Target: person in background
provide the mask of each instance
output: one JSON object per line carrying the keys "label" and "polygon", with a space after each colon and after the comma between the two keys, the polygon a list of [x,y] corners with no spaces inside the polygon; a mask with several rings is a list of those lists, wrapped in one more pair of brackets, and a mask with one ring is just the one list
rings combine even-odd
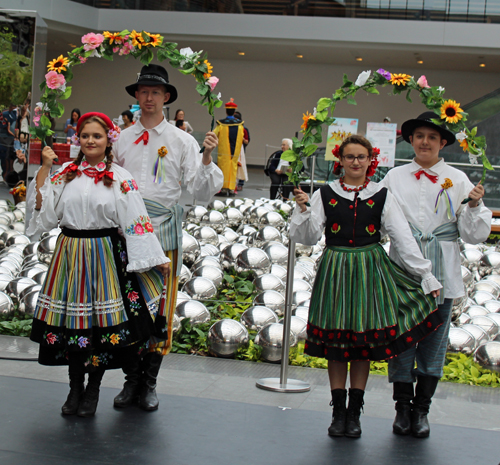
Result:
{"label": "person in background", "polygon": [[[243,137],[243,142],[242,149],[240,153],[240,158],[238,162],[237,177],[238,180],[236,190],[240,192],[243,188],[244,184],[248,179],[248,174],[246,160],[246,149],[250,141],[250,137],[248,129],[243,125],[244,130]],[[237,110],[234,114],[235,118],[241,120],[244,124],[241,113]]]}
{"label": "person in background", "polygon": [[271,179],[270,194],[270,199],[276,199],[280,186],[282,186],[282,197],[288,199],[293,188],[292,184],[286,184],[288,177],[286,173],[286,161],[284,167],[282,161],[280,166],[281,156],[284,151],[291,149],[293,140],[286,138],[282,140],[281,149],[273,153],[269,159],[268,174]]}
{"label": "person in background", "polygon": [[81,113],[79,109],[78,108],[74,108],[71,113],[71,117],[67,120],[65,126],[64,131],[66,134],[66,139],[67,143],[71,143],[71,137],[76,133],[76,129],[78,121],[81,115]]}
{"label": "person in background", "polygon": [[15,133],[18,144],[15,144],[15,148],[16,152],[20,149],[27,150],[28,146],[29,136],[29,127],[30,123],[29,114],[29,104],[24,104],[21,108],[17,121],[16,126]]}
{"label": "person in background", "polygon": [[238,106],[232,97],[230,101],[225,104],[226,118],[218,120],[214,132],[219,139],[217,157],[217,164],[224,176],[224,181],[223,186],[220,192],[215,195],[223,196],[234,196],[236,187],[237,177],[238,163],[243,144],[244,127],[241,120],[237,119],[234,115]]}
{"label": "person in background", "polygon": [[169,120],[169,123],[175,125],[178,120],[183,120],[186,127],[185,131],[190,134],[194,133],[193,132],[193,129],[189,123],[190,122],[185,121],[185,114],[183,110],[182,109],[178,109],[175,114],[174,120]]}
{"label": "person in background", "polygon": [[133,117],[133,113],[129,110],[125,110],[125,111],[121,113],[122,118],[123,122],[123,129],[127,129],[128,128],[134,124]]}
{"label": "person in background", "polygon": [[177,128],[187,132],[187,128],[186,123],[182,120],[177,120],[175,123],[175,125]]}
{"label": "person in background", "polygon": [[14,142],[16,138],[15,132],[15,128],[17,116],[16,107],[12,102],[7,110],[1,112],[0,125],[0,160],[2,171],[2,176],[5,182],[8,173],[12,168],[13,156],[15,156],[14,147]]}

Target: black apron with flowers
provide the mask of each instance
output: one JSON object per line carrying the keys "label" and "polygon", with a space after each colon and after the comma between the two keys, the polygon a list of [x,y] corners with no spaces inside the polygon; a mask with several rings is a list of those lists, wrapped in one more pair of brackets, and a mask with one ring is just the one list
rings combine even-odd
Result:
{"label": "black apron with flowers", "polygon": [[326,246],[354,247],[360,247],[380,242],[381,236],[380,232],[382,211],[384,207],[387,195],[387,189],[383,188],[368,199],[361,200],[357,192],[353,201],[347,199],[335,193],[330,186],[326,185],[320,189],[321,196],[326,217],[325,230],[326,242]]}

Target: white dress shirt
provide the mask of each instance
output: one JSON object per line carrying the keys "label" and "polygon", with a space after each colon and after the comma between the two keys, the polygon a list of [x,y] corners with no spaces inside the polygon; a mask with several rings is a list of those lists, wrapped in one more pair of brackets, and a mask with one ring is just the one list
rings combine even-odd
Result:
{"label": "white dress shirt", "polygon": [[[95,179],[84,174],[77,176],[70,182],[66,183],[59,174],[72,162],[65,164],[52,175],[48,176],[40,190],[42,197],[42,204],[39,212],[34,209],[36,201],[36,190],[33,186],[36,182],[36,174],[29,191],[28,206],[33,208],[32,218],[26,231],[28,236],[61,226],[76,230],[96,230],[108,228],[120,228],[125,236],[129,263],[126,270],[130,272],[143,272],[153,267],[170,261],[164,254],[158,239],[155,235],[142,198],[129,172],[113,163],[111,169],[114,181],[111,187],[106,187],[102,181],[95,183]],[[83,163],[79,167],[80,172],[90,168]]]}
{"label": "white dress shirt", "polygon": [[[395,197],[388,191],[381,219],[381,235],[388,234],[391,239],[391,250],[394,248],[398,250],[402,259],[398,264],[413,276],[418,276],[422,281],[422,289],[427,294],[442,287],[431,272],[432,266],[431,262],[423,257]],[[318,190],[312,196],[309,206],[305,212],[301,213],[300,207],[296,207],[291,219],[290,232],[290,238],[296,242],[308,245],[315,245],[321,237],[325,227],[326,217],[320,191]],[[358,199],[366,200],[378,192],[383,186],[371,181],[366,188],[359,192]],[[328,184],[335,193],[344,198],[354,201],[355,193],[344,191],[338,180]]]}
{"label": "white dress shirt", "polygon": [[[208,165],[203,164],[199,145],[193,137],[185,132],[180,130],[163,119],[161,123],[154,128],[149,130],[149,141],[147,145],[142,141],[137,144],[133,143],[146,131],[140,121],[122,132],[119,139],[113,146],[114,161],[131,173],[139,185],[139,190],[143,198],[155,201],[166,207],[171,207],[178,203],[181,195],[181,187],[179,183],[182,178],[189,192],[196,200],[207,201],[222,188],[224,178],[222,172],[213,162]],[[154,183],[153,169],[158,157],[158,150],[164,146],[168,152],[164,158],[166,176],[161,183]],[[158,233],[160,223],[164,220],[164,215],[152,219],[154,226]]]}
{"label": "white dress shirt", "polygon": [[[467,243],[476,244],[484,241],[489,237],[491,226],[492,212],[481,203],[474,209],[460,203],[467,198],[474,186],[463,172],[448,165],[441,159],[432,168],[423,170],[429,174],[438,177],[437,183],[433,183],[423,174],[418,181],[415,174],[423,168],[413,160],[410,164],[394,168],[388,172],[381,184],[386,187],[396,197],[407,220],[419,229],[426,235],[445,223],[452,222],[457,223],[458,230],[461,238]],[[455,242],[439,241],[443,255],[445,286],[444,292],[445,298],[457,298],[465,295],[462,277],[459,244]],[[454,185],[447,189],[456,215],[448,220],[444,198],[440,202],[438,212],[434,212],[437,197],[445,178],[449,178]],[[400,251],[391,247],[390,255],[398,264],[400,261]]]}

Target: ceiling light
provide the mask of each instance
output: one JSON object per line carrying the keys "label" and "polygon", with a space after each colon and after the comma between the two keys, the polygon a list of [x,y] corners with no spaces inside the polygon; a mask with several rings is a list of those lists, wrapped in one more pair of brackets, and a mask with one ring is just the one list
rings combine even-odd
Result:
{"label": "ceiling light", "polygon": [[481,63],[480,62],[479,67],[483,67],[484,68],[486,66],[485,63]]}
{"label": "ceiling light", "polygon": [[363,58],[361,57],[356,57],[356,61],[360,61],[359,62],[363,61]]}
{"label": "ceiling light", "polygon": [[301,54],[297,54],[296,57],[299,58],[303,58],[303,55]]}
{"label": "ceiling light", "polygon": [[246,53],[241,51],[237,53],[241,56],[244,56],[245,54]]}
{"label": "ceiling light", "polygon": [[423,60],[418,60],[417,63],[419,64],[423,64]]}

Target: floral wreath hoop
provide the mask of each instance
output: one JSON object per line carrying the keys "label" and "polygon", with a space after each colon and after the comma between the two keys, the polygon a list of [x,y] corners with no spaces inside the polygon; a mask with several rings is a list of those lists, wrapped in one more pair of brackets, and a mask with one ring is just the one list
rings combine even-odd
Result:
{"label": "floral wreath hoop", "polygon": [[51,120],[44,114],[49,112],[51,117],[58,118],[64,114],[64,106],[58,101],[67,99],[71,96],[72,88],[66,85],[73,79],[73,67],[84,63],[91,57],[103,58],[112,61],[114,54],[134,57],[146,66],[153,60],[155,50],[158,61],[168,60],[171,66],[178,69],[183,75],[193,75],[197,83],[196,89],[202,98],[198,103],[207,107],[209,113],[212,118],[211,129],[215,126],[214,109],[222,106],[221,95],[213,92],[220,79],[212,75],[213,67],[208,61],[207,56],[203,51],[193,52],[189,47],[178,50],[176,43],[164,42],[164,38],[159,34],[152,34],[145,31],[140,32],[124,30],[119,32],[88,33],[82,37],[82,45],[67,53],[67,57],[61,55],[47,64],[48,72],[45,76],[45,81],[40,84],[40,89],[43,93],[40,101],[36,105],[33,120],[34,127],[30,127],[31,135],[40,139],[45,146],[45,137],[55,133],[51,129]]}
{"label": "floral wreath hoop", "polygon": [[443,96],[446,89],[440,86],[429,86],[426,77],[422,76],[417,80],[406,74],[392,74],[382,68],[373,73],[364,70],[353,84],[344,73],[342,86],[334,92],[332,98],[320,98],[312,113],[306,112],[303,116],[303,123],[301,127],[302,139],[293,138],[293,147],[282,154],[281,158],[289,162],[292,169],[288,174],[289,180],[296,187],[302,178],[300,172],[303,166],[304,159],[312,155],[318,148],[316,144],[322,142],[322,126],[332,124],[335,120],[333,114],[337,102],[346,99],[349,104],[357,105],[354,96],[360,89],[372,94],[379,94],[377,86],[383,87],[391,84],[393,88],[393,94],[397,95],[406,92],[406,99],[411,103],[410,92],[415,91],[419,93],[422,103],[430,110],[436,113],[436,118],[431,121],[439,126],[443,126],[455,134],[463,150],[469,154],[469,160],[471,164],[477,164],[480,158],[483,168],[481,184],[485,182],[486,170],[494,170],[486,155],[486,137],[477,135],[477,126],[469,130],[466,125],[468,115],[455,100],[445,100]]}

